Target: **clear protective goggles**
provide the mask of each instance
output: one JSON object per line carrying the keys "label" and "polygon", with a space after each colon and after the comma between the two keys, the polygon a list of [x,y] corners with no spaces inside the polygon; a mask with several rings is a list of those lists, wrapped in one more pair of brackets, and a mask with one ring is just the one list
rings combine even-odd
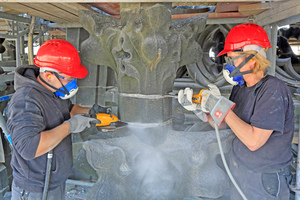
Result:
{"label": "clear protective goggles", "polygon": [[72,77],[67,77],[69,78],[65,77],[61,76],[62,75],[57,74],[59,78],[60,78],[68,82],[72,81],[76,78]]}
{"label": "clear protective goggles", "polygon": [[224,56],[225,61],[225,65],[228,64],[232,66],[234,66],[235,60],[237,60],[237,59],[245,56],[248,54],[244,54],[240,55],[236,57],[232,58],[227,56]]}

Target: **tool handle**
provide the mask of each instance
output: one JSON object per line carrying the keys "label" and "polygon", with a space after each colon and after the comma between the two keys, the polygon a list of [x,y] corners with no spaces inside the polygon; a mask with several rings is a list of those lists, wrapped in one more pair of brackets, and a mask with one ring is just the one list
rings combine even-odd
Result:
{"label": "tool handle", "polygon": [[202,98],[202,92],[206,90],[209,90],[207,89],[204,89],[200,90],[199,94],[194,94],[192,98],[192,102],[197,103],[199,103],[200,105]]}

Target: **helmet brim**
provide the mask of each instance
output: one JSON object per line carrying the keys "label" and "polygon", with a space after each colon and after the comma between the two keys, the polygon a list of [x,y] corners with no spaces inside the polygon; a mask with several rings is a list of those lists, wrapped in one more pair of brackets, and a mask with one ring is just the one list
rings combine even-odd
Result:
{"label": "helmet brim", "polygon": [[64,74],[71,76],[75,78],[81,79],[86,77],[88,73],[88,71],[84,65],[82,64],[81,63],[79,69],[75,72],[74,72],[71,74],[69,74],[65,72]]}
{"label": "helmet brim", "polygon": [[231,51],[227,50],[223,49],[225,50],[223,50],[216,56],[218,57]]}

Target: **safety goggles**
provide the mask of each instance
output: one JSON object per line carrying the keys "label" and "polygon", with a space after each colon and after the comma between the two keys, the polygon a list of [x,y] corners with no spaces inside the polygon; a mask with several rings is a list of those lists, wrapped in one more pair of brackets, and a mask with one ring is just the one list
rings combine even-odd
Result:
{"label": "safety goggles", "polygon": [[224,57],[226,64],[228,64],[232,66],[234,65],[236,59],[237,61],[237,59],[245,56],[248,54],[244,54],[240,55],[236,57],[232,58],[227,56],[224,56]]}
{"label": "safety goggles", "polygon": [[76,78],[72,77],[67,77],[69,78],[59,75],[59,73],[62,74],[60,72],[58,73],[54,71],[45,70],[44,72],[50,72],[54,74],[57,78],[60,78],[65,81],[69,82],[74,80]]}
{"label": "safety goggles", "polygon": [[59,78],[60,78],[68,82],[72,81],[76,78],[72,77],[67,77],[69,78],[65,77],[61,76],[62,75],[57,74]]}

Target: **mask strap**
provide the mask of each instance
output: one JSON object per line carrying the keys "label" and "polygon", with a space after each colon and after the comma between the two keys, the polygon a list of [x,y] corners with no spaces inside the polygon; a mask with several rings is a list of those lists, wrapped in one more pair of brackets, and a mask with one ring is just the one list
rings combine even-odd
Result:
{"label": "mask strap", "polygon": [[[231,72],[229,76],[231,77],[235,77],[239,75],[236,75],[239,70],[250,60],[256,55],[254,54],[252,54],[248,57],[241,63]],[[251,70],[245,72],[250,73]]]}
{"label": "mask strap", "polygon": [[[242,72],[238,72],[233,75],[235,76],[229,76],[231,77],[235,77],[246,74],[251,73],[254,71],[252,70],[247,70],[249,71]],[[226,62],[223,66],[223,70],[227,69],[226,68],[226,64],[227,66]]]}
{"label": "mask strap", "polygon": [[61,90],[57,88],[56,88],[53,86],[49,84],[39,75],[40,80],[45,84],[55,90],[60,92],[64,94],[68,94],[69,96],[69,94],[68,90],[64,87],[64,88],[66,91]]}
{"label": "mask strap", "polygon": [[254,71],[252,70],[247,70],[249,71],[240,72],[236,73],[233,77],[235,77],[246,74],[251,73]]}
{"label": "mask strap", "polygon": [[[55,72],[53,72],[53,73],[59,81],[61,84],[64,90],[63,94],[65,94],[69,95],[70,94],[68,90],[66,88],[62,83],[59,78],[58,74]],[[61,92],[63,90],[59,90],[59,89],[57,90]]]}

